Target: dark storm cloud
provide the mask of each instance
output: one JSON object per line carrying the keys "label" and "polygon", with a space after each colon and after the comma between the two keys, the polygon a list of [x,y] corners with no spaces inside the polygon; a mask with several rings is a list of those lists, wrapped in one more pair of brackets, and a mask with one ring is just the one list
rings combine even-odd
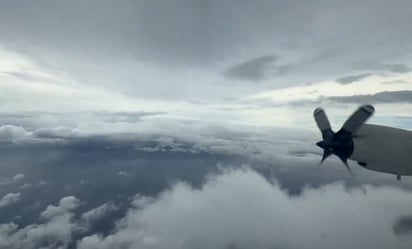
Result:
{"label": "dark storm cloud", "polygon": [[273,55],[265,55],[267,56],[262,56],[233,66],[225,71],[223,74],[225,77],[243,80],[254,81],[258,81],[264,79],[268,70],[269,70],[273,64],[277,59],[277,57]]}
{"label": "dark storm cloud", "polygon": [[347,103],[360,103],[358,104],[369,103],[375,104],[382,103],[412,103],[412,91],[392,91],[390,92],[386,91],[384,92],[380,92],[375,94],[365,95],[342,96],[335,96],[327,97],[327,99],[334,102]]}
{"label": "dark storm cloud", "polygon": [[371,75],[370,73],[366,73],[364,74],[352,75],[343,77],[336,79],[336,83],[337,82],[341,84],[349,84],[355,82],[359,80],[367,77]]}

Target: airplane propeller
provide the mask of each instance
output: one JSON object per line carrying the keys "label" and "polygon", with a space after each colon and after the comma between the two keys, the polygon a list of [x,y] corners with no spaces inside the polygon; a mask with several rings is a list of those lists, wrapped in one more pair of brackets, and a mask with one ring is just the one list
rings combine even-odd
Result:
{"label": "airplane propeller", "polygon": [[353,172],[349,166],[347,160],[352,154],[354,149],[354,145],[353,140],[354,134],[366,121],[369,118],[373,115],[374,111],[374,107],[370,105],[365,105],[358,108],[346,121],[342,127],[339,131],[335,133],[332,129],[329,121],[324,110],[320,108],[315,109],[313,114],[317,125],[322,134],[322,141],[317,142],[316,145],[323,149],[323,154],[321,159],[320,164],[324,162],[327,158],[333,154],[337,156],[343,163],[347,169],[349,173],[353,176]]}

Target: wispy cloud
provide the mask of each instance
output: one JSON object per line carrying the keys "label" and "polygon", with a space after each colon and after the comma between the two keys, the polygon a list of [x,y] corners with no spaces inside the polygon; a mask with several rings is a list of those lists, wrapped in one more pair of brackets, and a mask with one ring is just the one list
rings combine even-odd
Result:
{"label": "wispy cloud", "polygon": [[0,208],[7,206],[20,200],[21,194],[19,193],[11,193],[7,194],[0,199]]}

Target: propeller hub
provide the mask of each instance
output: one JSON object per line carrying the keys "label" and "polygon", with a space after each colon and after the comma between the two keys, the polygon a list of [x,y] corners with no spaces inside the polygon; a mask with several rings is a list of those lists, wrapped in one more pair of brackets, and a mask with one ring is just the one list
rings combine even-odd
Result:
{"label": "propeller hub", "polygon": [[340,131],[336,133],[331,137],[325,139],[315,144],[326,151],[331,152],[339,157],[342,161],[346,161],[352,154],[354,150],[354,145],[353,140],[351,134],[343,130],[340,130]]}

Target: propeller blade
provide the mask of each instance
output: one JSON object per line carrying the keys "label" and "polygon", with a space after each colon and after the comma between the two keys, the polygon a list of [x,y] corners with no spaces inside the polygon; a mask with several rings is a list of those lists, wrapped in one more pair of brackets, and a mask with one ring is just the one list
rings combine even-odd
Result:
{"label": "propeller blade", "polygon": [[347,158],[339,155],[337,155],[343,163],[352,177],[354,177],[354,175],[347,161]]}
{"label": "propeller blade", "polygon": [[323,139],[328,139],[332,137],[334,133],[333,132],[331,129],[331,126],[329,121],[324,110],[322,108],[318,108],[316,109],[315,109],[313,114],[317,125],[322,134]]}
{"label": "propeller blade", "polygon": [[332,156],[332,152],[328,150],[324,150],[324,152],[322,156],[322,158],[319,164],[322,164],[324,160],[326,160],[331,154]]}
{"label": "propeller blade", "polygon": [[373,115],[374,111],[374,107],[370,105],[366,105],[359,107],[346,121],[343,126],[342,129],[350,133],[353,133],[357,131],[366,121],[369,118]]}
{"label": "propeller blade", "polygon": [[329,144],[325,141],[323,140],[324,141],[317,142],[316,145],[321,148],[325,150],[327,149]]}

